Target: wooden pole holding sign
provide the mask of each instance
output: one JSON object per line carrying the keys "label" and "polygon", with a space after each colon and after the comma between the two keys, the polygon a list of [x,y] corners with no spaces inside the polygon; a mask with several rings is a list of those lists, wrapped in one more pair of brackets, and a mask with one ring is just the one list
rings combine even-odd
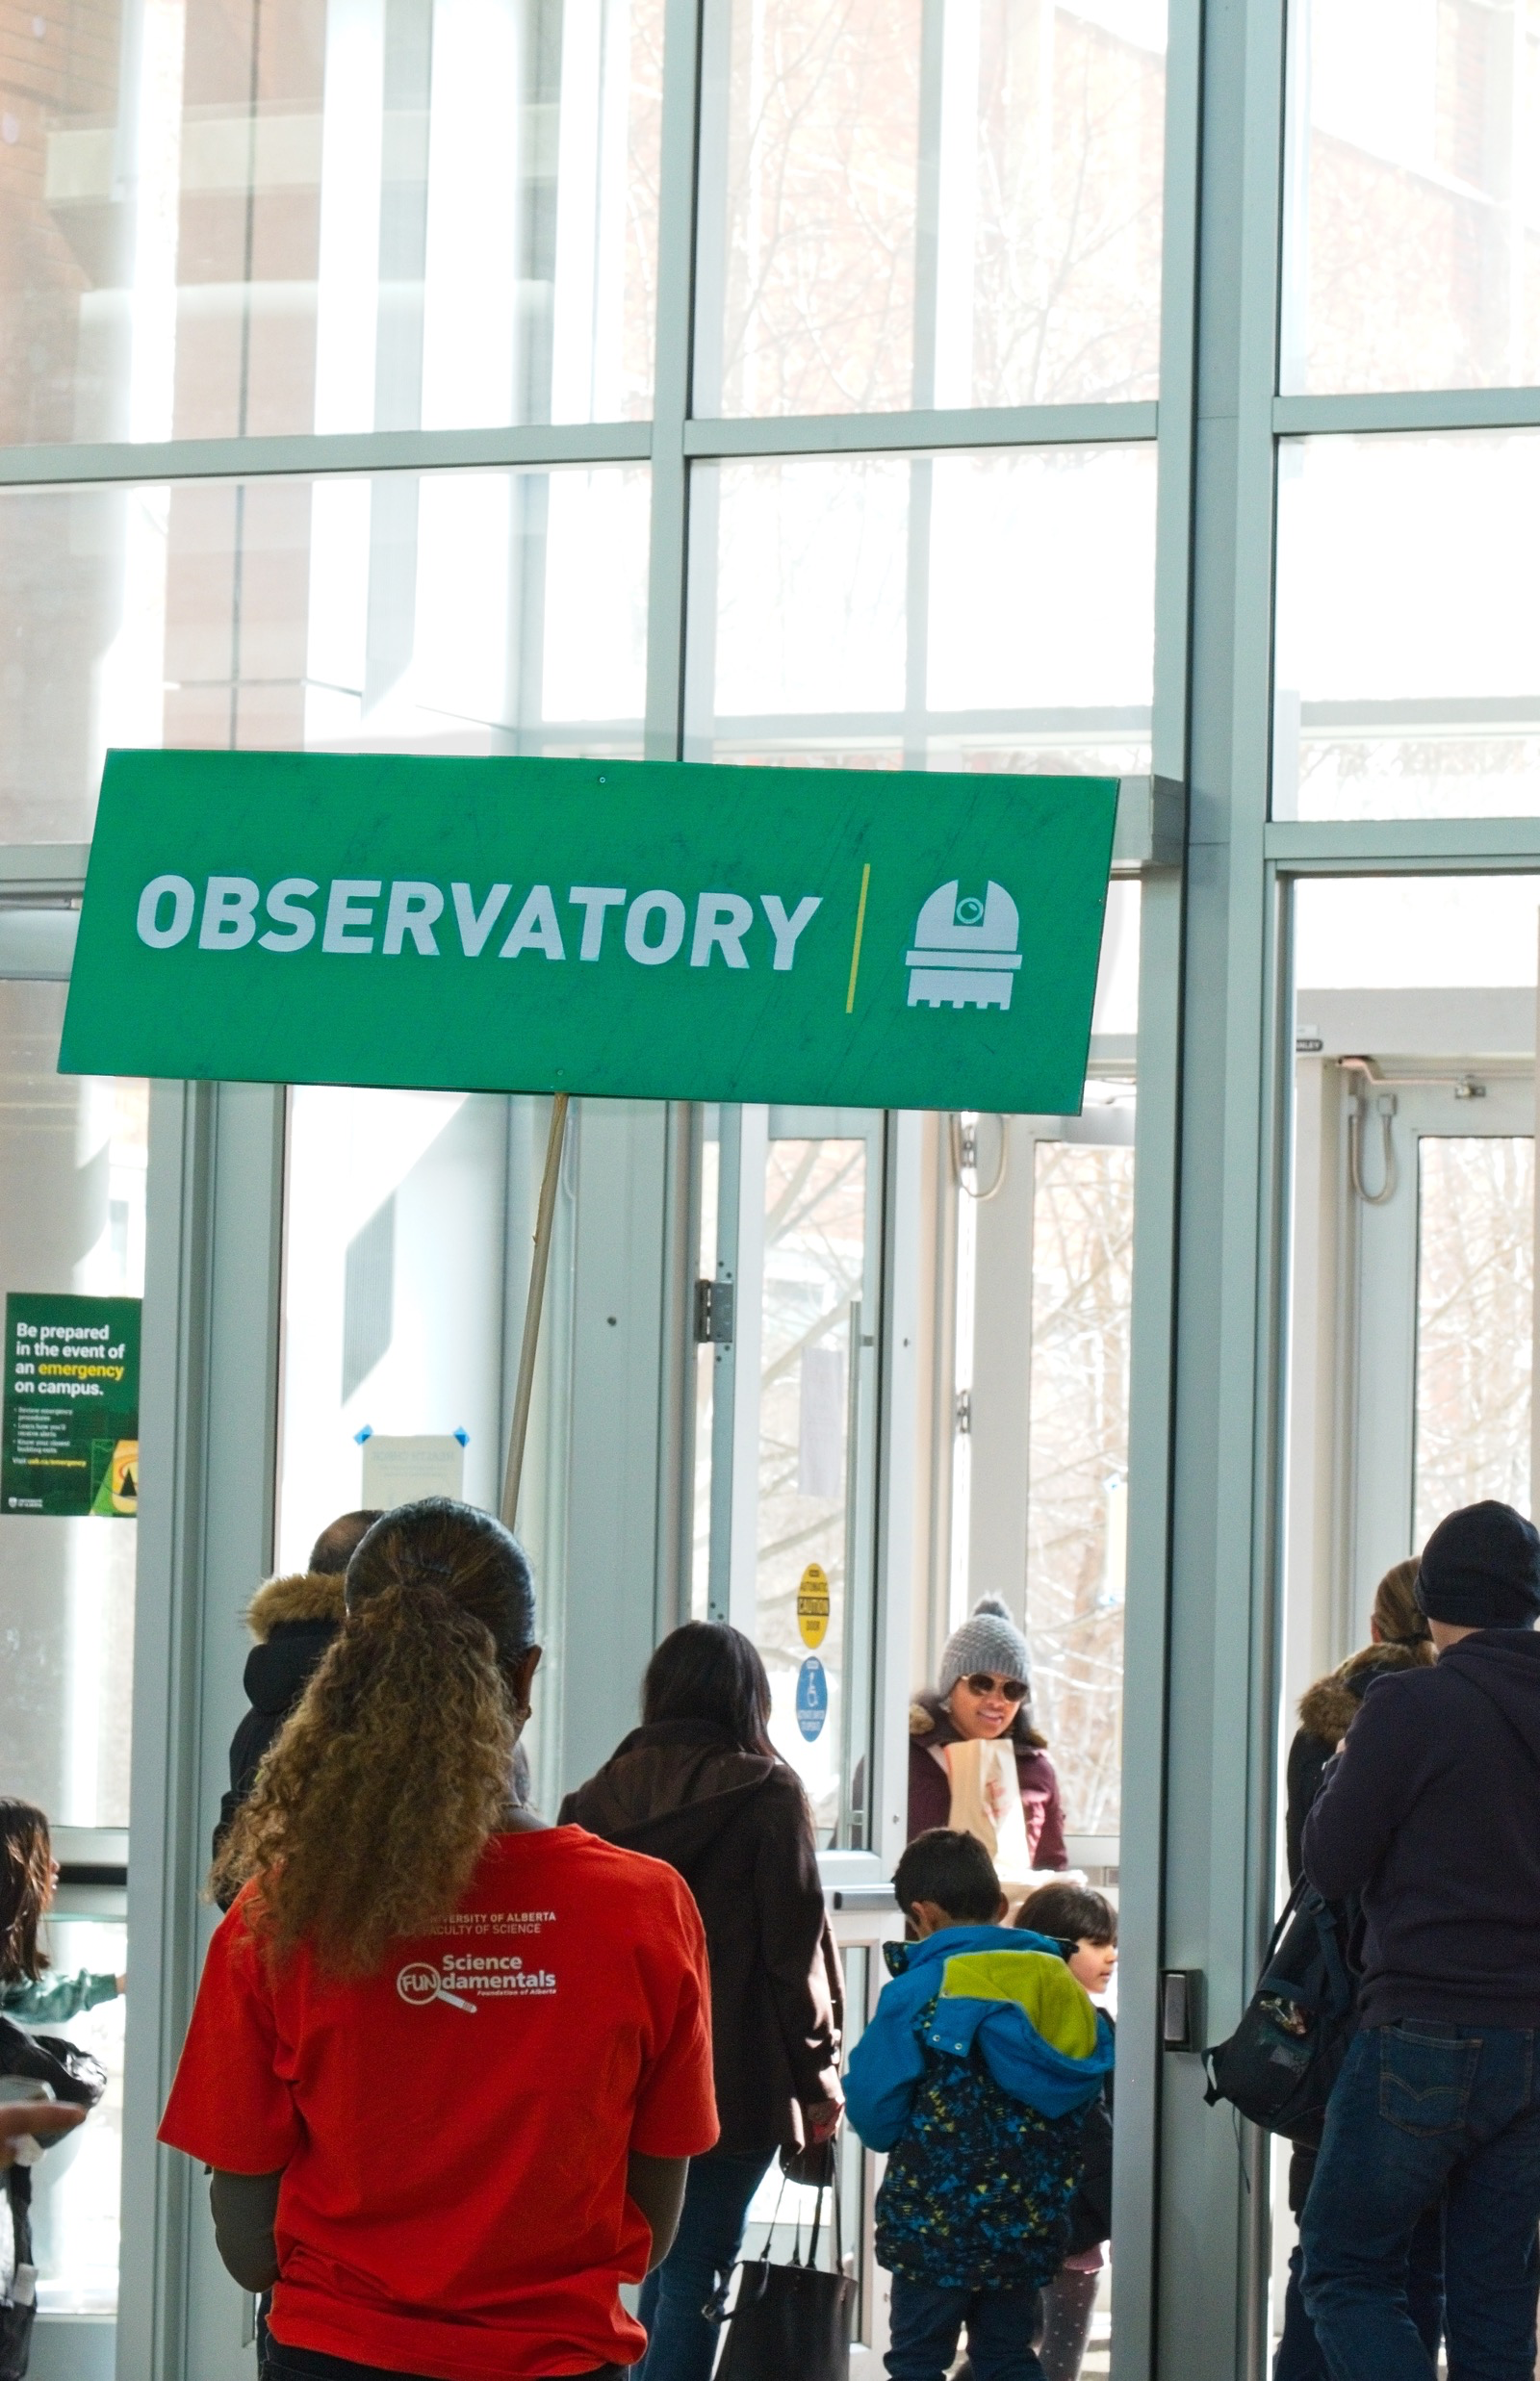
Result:
{"label": "wooden pole holding sign", "polygon": [[530,1275],[500,1503],[500,1518],[507,1529],[515,1529],[540,1327],[569,1106],[569,1093],[560,1090],[553,1095],[545,1165],[539,1197]]}

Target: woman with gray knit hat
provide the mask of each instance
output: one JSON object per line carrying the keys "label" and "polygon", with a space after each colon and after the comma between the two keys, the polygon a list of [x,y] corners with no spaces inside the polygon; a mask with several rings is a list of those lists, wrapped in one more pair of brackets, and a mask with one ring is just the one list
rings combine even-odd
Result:
{"label": "woman with gray knit hat", "polygon": [[[1066,1867],[1063,1815],[1057,1777],[1030,1715],[1030,1655],[1025,1638],[998,1597],[985,1597],[945,1643],[936,1692],[923,1692],[911,1705],[908,1831],[910,1839],[931,1828],[959,1827],[997,1841],[989,1846],[1004,1878],[1009,1866],[1009,1846],[1015,1834],[1014,1810],[989,1809],[993,1778],[1014,1766],[1014,1785],[1024,1829],[1026,1864],[1034,1873]],[[958,1749],[980,1746],[978,1755]]]}

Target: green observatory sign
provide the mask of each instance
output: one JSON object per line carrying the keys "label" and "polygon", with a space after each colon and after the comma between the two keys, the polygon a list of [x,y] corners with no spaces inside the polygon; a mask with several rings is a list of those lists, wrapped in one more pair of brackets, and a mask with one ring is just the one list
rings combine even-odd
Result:
{"label": "green observatory sign", "polygon": [[108,757],[60,1055],[63,1071],[663,1098],[1063,1113],[1081,1105],[1116,803],[1116,780],[567,760],[123,752]]}

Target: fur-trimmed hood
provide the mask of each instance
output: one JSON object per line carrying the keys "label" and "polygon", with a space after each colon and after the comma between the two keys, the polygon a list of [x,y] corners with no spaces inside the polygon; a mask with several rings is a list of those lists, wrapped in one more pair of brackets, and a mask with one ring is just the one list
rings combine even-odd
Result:
{"label": "fur-trimmed hood", "polygon": [[1301,1726],[1311,1735],[1335,1749],[1358,1711],[1370,1681],[1382,1674],[1424,1666],[1415,1649],[1392,1644],[1373,1645],[1354,1653],[1335,1671],[1316,1681],[1302,1697],[1297,1710]]}
{"label": "fur-trimmed hood", "polygon": [[293,1708],[337,1634],[345,1614],[344,1581],[342,1575],[309,1573],[274,1577],[258,1590],[244,1617],[257,1642],[247,1654],[243,1682],[255,1714],[265,1715],[262,1751],[276,1731],[275,1727]]}
{"label": "fur-trimmed hood", "polygon": [[334,1627],[342,1622],[345,1610],[345,1580],[342,1574],[306,1573],[275,1576],[265,1583],[256,1593],[244,1616],[248,1627],[259,1644],[267,1643],[275,1627],[292,1623],[326,1623]]}
{"label": "fur-trimmed hood", "polygon": [[[926,1689],[911,1702],[910,1708],[910,1734],[912,1739],[938,1746],[962,1740],[961,1732],[937,1693]],[[1012,1743],[1020,1751],[1042,1750],[1047,1741],[1031,1724],[1028,1703],[1024,1701],[999,1741]]]}

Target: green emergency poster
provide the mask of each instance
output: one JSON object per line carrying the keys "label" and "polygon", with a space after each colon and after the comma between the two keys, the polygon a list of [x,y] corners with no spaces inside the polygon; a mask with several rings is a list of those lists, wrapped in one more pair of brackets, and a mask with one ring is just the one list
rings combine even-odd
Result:
{"label": "green emergency poster", "polygon": [[6,1515],[131,1517],[137,1514],[141,1300],[132,1297],[9,1293],[5,1309],[5,1373],[0,1413],[0,1507]]}
{"label": "green emergency poster", "polygon": [[548,759],[133,752],[108,757],[59,1062],[64,1071],[690,1099],[1073,1114],[1081,1105],[1116,803],[1116,780]]}

